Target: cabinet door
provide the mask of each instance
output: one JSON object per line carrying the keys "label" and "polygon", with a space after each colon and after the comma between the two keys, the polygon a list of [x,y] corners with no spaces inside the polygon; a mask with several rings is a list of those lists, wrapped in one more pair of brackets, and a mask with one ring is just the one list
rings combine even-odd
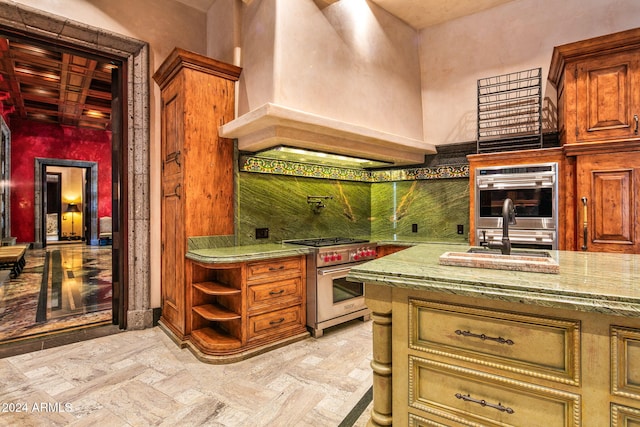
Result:
{"label": "cabinet door", "polygon": [[161,248],[162,264],[161,275],[162,317],[166,324],[174,329],[180,335],[185,333],[185,299],[184,258],[185,254],[184,241],[184,218],[182,208],[184,201],[182,196],[185,192],[182,169],[183,161],[181,154],[184,143],[184,102],[182,98],[183,78],[179,75],[162,90],[162,144],[161,148],[162,164],[162,173]]}
{"label": "cabinet door", "polygon": [[161,152],[162,160],[162,170],[163,178],[182,173],[184,138],[184,102],[182,93],[184,85],[182,76],[178,76],[163,89],[162,96],[162,122],[161,126],[162,136],[162,148]]}
{"label": "cabinet door", "polygon": [[[589,142],[638,138],[638,115],[640,115],[640,63],[638,52],[614,54],[583,61],[577,64],[576,77],[576,142]],[[568,127],[566,132],[573,132]]]}
{"label": "cabinet door", "polygon": [[638,198],[640,186],[640,152],[624,152],[611,154],[600,154],[577,156],[577,181],[578,225],[577,229],[578,239],[577,249],[591,251],[630,253],[640,253],[640,241],[639,225],[635,222],[640,212]]}
{"label": "cabinet door", "polygon": [[180,175],[176,175],[176,179],[165,179],[162,186],[162,228],[161,232],[162,254],[162,285],[161,289],[162,303],[162,317],[181,334],[185,332],[185,308],[184,261],[185,257],[184,230],[182,208],[182,187]]}

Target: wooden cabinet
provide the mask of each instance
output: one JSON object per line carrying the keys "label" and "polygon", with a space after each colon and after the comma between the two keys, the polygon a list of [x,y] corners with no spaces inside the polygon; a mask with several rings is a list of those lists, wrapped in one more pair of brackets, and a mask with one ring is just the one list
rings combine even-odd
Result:
{"label": "wooden cabinet", "polygon": [[[161,90],[161,121],[162,199],[161,209],[162,299],[162,322],[181,340],[191,332],[188,318],[191,314],[185,277],[185,258],[188,236],[229,235],[234,233],[233,197],[234,193],[233,169],[234,149],[232,140],[218,137],[218,127],[234,118],[234,85],[240,74],[240,68],[180,49],[175,49],[162,64],[153,76]],[[214,317],[219,314],[201,309],[202,316]]]}
{"label": "wooden cabinet", "polygon": [[381,245],[378,245],[376,249],[377,256],[375,257],[379,258],[398,252],[408,248],[412,246],[401,245],[385,244]]}
{"label": "wooden cabinet", "polygon": [[514,426],[518,427],[636,426],[640,419],[640,331],[637,319],[494,300],[366,283],[367,303],[372,308],[373,332],[374,405],[370,424],[376,426],[402,425],[413,426]]}
{"label": "wooden cabinet", "polygon": [[247,324],[248,342],[253,344],[271,340],[284,338],[306,332],[306,257],[294,257],[282,259],[256,262],[247,264],[247,309],[248,315]]}
{"label": "wooden cabinet", "polygon": [[612,324],[611,329],[611,387],[614,400],[611,405],[611,426],[640,426],[640,329],[634,328],[626,328]]}
{"label": "wooden cabinet", "polygon": [[409,415],[436,421],[448,420],[465,425],[481,424],[490,426],[509,425],[525,427],[545,425],[562,426],[577,426],[581,411],[579,389],[549,386],[554,382],[576,386],[580,383],[580,322],[575,321],[484,309],[478,307],[448,304],[418,299],[409,299],[410,336],[408,354],[409,396],[408,401]]}
{"label": "wooden cabinet", "polygon": [[558,125],[561,143],[566,144],[595,143],[635,140],[640,140],[638,117],[640,113],[640,29],[635,29],[555,47],[549,73],[549,78],[558,90]]}
{"label": "wooden cabinet", "polygon": [[245,263],[211,264],[188,261],[187,276],[190,282],[191,305],[191,335],[187,339],[188,343],[204,361],[231,362],[245,358],[274,346],[307,337],[306,322],[306,258],[302,256],[293,257]]}
{"label": "wooden cabinet", "polygon": [[575,171],[575,181],[567,181],[567,208],[571,215],[566,215],[565,248],[569,250],[640,253],[640,233],[636,223],[639,212],[640,183],[638,175],[640,131],[639,127],[640,105],[640,29],[635,29],[559,46],[554,49],[549,75],[558,92],[558,127],[564,152]]}
{"label": "wooden cabinet", "polygon": [[578,249],[594,251],[630,253],[640,253],[640,224],[636,221],[640,214],[640,151],[605,154],[588,154],[577,156],[576,165],[577,174],[576,201],[580,205],[576,240],[579,245]]}

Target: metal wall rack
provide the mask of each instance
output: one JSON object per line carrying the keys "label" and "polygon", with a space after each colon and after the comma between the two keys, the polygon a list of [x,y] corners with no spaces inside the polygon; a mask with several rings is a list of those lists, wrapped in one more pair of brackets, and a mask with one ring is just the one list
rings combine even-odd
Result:
{"label": "metal wall rack", "polygon": [[543,139],[542,130],[542,84],[541,67],[528,70],[491,77],[478,79],[478,99],[477,110],[478,116],[477,139],[477,153],[483,153],[516,150],[542,148]]}

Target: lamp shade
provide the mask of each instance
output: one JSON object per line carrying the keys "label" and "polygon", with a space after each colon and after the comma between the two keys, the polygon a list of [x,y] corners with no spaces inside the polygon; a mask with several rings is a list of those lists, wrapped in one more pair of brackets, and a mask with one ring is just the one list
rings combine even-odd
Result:
{"label": "lamp shade", "polygon": [[69,203],[67,207],[66,212],[72,212],[79,213],[80,211],[77,204],[75,203]]}

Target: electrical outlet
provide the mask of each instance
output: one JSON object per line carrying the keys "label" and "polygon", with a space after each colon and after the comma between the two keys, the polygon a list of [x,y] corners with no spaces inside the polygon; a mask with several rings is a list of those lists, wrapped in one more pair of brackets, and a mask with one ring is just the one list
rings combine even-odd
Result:
{"label": "electrical outlet", "polygon": [[269,237],[269,228],[256,228],[255,231],[255,238],[258,239],[265,239]]}
{"label": "electrical outlet", "polygon": [[416,223],[412,224],[412,231],[413,233],[417,233],[418,231],[418,224],[414,224]]}
{"label": "electrical outlet", "polygon": [[457,234],[461,235],[464,234],[464,225],[460,224],[458,224],[457,227]]}

